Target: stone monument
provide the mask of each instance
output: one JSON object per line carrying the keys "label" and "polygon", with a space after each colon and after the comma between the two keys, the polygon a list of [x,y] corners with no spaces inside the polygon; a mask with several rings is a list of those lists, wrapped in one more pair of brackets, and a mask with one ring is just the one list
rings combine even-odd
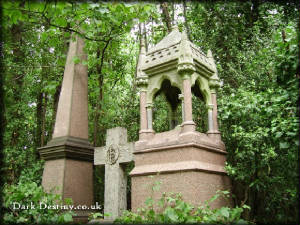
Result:
{"label": "stone monument", "polygon": [[[149,186],[153,180],[148,176],[158,174],[157,178],[162,182],[159,192],[153,196],[157,199],[164,192],[174,192],[181,193],[185,201],[198,205],[213,196],[217,190],[231,189],[230,181],[224,169],[227,152],[218,130],[217,112],[216,89],[220,86],[216,66],[211,51],[205,54],[196,45],[189,41],[185,32],[180,33],[176,25],[172,31],[157,44],[146,52],[144,42],[142,41],[137,70],[137,82],[140,88],[140,124],[139,139],[135,144],[135,167],[130,173],[132,181],[132,210],[135,211],[138,207],[142,207],[147,197],[151,196],[151,190]],[[156,134],[152,127],[152,110],[154,97],[160,90],[164,93],[172,111],[176,111],[177,105],[182,104],[182,122],[179,129],[172,129],[176,124],[175,119],[171,118],[171,131]],[[208,129],[207,133],[196,132],[196,125],[193,120],[192,109],[192,91],[198,97],[204,99],[208,112]],[[214,202],[213,207],[221,207],[226,203],[220,199]]]}
{"label": "stone monument", "polygon": [[112,221],[121,216],[123,211],[127,209],[127,200],[126,196],[127,178],[124,170],[124,166],[133,160],[134,143],[127,143],[127,132],[126,128],[117,127],[107,130],[106,145],[105,147],[96,147],[94,157],[94,165],[105,165],[105,186],[104,209],[104,214],[108,213],[112,216],[106,217],[105,215],[104,219],[108,221]]}
{"label": "stone monument", "polygon": [[[89,207],[93,204],[93,147],[89,144],[88,137],[88,99],[87,66],[83,65],[82,61],[87,59],[87,54],[83,51],[84,45],[84,40],[77,36],[74,42],[71,38],[64,74],[57,112],[53,136],[46,146],[39,149],[41,158],[45,160],[42,182],[45,191],[49,192],[53,190],[64,198],[72,198],[74,206],[81,205],[85,205]],[[88,210],[75,211],[77,218],[87,218]],[[80,58],[80,63],[75,64],[74,59],[76,57]]]}

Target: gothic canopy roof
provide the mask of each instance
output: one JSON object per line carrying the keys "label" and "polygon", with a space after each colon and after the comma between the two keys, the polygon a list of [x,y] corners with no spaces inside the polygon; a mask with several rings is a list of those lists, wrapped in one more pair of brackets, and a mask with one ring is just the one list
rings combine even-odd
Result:
{"label": "gothic canopy roof", "polygon": [[146,53],[144,43],[142,42],[141,50],[138,64],[137,79],[142,78],[141,79],[150,77],[166,69],[176,67],[179,74],[182,69],[190,68],[196,72],[200,74],[217,85],[219,84],[219,80],[216,67],[211,51],[209,50],[207,54],[203,53],[199,47],[194,44],[189,40],[185,31],[181,32],[179,31],[177,26],[174,26],[171,32],[167,35],[158,43],[147,51]]}

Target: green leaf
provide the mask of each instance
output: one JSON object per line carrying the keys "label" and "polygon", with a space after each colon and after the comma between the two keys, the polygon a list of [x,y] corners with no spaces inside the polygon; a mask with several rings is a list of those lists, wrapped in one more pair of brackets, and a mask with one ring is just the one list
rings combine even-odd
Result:
{"label": "green leaf", "polygon": [[229,208],[227,207],[222,207],[220,210],[220,214],[224,217],[228,218],[229,216]]}
{"label": "green leaf", "polygon": [[285,142],[280,142],[280,147],[281,149],[285,149],[289,147],[289,143]]}
{"label": "green leaf", "polygon": [[74,56],[73,58],[73,62],[76,64],[79,64],[80,62],[80,58],[78,56]]}
{"label": "green leaf", "polygon": [[166,209],[166,214],[172,222],[176,222],[178,219],[178,215],[176,214],[174,209],[169,207]]}
{"label": "green leaf", "polygon": [[152,206],[153,204],[153,199],[150,197],[148,197],[145,202],[146,205],[148,206]]}
{"label": "green leaf", "polygon": [[70,205],[74,202],[73,201],[71,198],[66,198],[64,199],[65,203],[65,204]]}
{"label": "green leaf", "polygon": [[278,138],[282,136],[282,132],[277,132],[275,138]]}
{"label": "green leaf", "polygon": [[66,19],[62,17],[58,17],[56,20],[56,23],[58,26],[65,27],[67,26],[67,20]]}
{"label": "green leaf", "polygon": [[210,200],[209,198],[209,202],[212,202],[216,200],[219,196],[219,194],[215,194],[213,197],[212,196]]}
{"label": "green leaf", "polygon": [[24,223],[28,221],[28,219],[23,217],[20,217],[17,219],[17,223]]}
{"label": "green leaf", "polygon": [[65,214],[63,218],[64,218],[64,222],[72,222],[73,221],[72,216],[71,214]]}
{"label": "green leaf", "polygon": [[245,204],[241,207],[247,209],[249,209],[250,211],[251,207]]}
{"label": "green leaf", "polygon": [[97,217],[102,217],[103,215],[104,214],[97,212],[99,213],[96,213],[92,214],[92,218],[95,219],[99,218]]}
{"label": "green leaf", "polygon": [[111,213],[104,213],[104,216],[107,217],[111,217]]}

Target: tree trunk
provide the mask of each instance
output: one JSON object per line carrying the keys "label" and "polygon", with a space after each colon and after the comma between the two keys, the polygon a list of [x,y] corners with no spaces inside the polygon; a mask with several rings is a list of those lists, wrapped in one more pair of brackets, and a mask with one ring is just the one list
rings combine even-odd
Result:
{"label": "tree trunk", "polygon": [[141,29],[142,34],[141,32],[141,34],[145,41],[145,45],[146,53],[148,51],[148,47],[147,32],[145,23],[143,23],[143,29]]}
{"label": "tree trunk", "polygon": [[175,21],[175,8],[174,4],[176,3],[172,2],[171,4],[172,12],[172,21]]}
{"label": "tree trunk", "polygon": [[[0,149],[2,150],[4,147],[4,139],[5,123],[5,114],[4,95],[3,80],[3,73],[1,73],[0,76]],[[3,155],[3,151],[0,151],[0,158],[3,159],[4,159]],[[2,51],[2,46],[1,44],[0,51],[1,53]],[[2,177],[2,170],[1,173],[0,172],[2,178],[4,177],[4,173]],[[2,64],[0,61],[0,66],[2,66]]]}
{"label": "tree trunk", "polygon": [[191,38],[190,35],[190,29],[188,23],[186,9],[187,8],[186,4],[186,0],[183,0],[183,10],[184,20],[184,24],[187,34],[187,35],[189,39]]}
{"label": "tree trunk", "polygon": [[99,120],[101,112],[103,95],[103,84],[104,76],[102,73],[103,63],[104,65],[105,52],[111,40],[111,38],[107,40],[105,45],[102,50],[103,51],[100,51],[100,47],[98,47],[97,52],[97,59],[100,59],[100,64],[97,64],[96,69],[98,75],[99,75],[98,79],[99,93],[98,101],[97,101],[95,114],[94,118],[94,122],[93,141],[93,145],[95,146],[100,145],[99,140],[98,142],[99,126]]}
{"label": "tree trunk", "polygon": [[[20,137],[22,129],[24,125],[22,118],[24,118],[24,112],[22,106],[23,85],[24,81],[25,71],[23,65],[25,65],[25,54],[23,49],[20,47],[24,45],[24,39],[23,34],[24,30],[24,26],[22,22],[18,22],[17,24],[13,24],[8,31],[10,42],[13,43],[12,51],[13,51],[12,61],[14,66],[10,68],[12,69],[7,74],[9,82],[8,86],[12,92],[12,98],[10,104],[14,105],[13,109],[8,110],[7,114],[9,114],[10,120],[15,122],[11,124],[11,134],[9,142],[4,144],[10,148],[18,148],[18,144],[21,139]],[[15,164],[15,160],[16,159],[12,158],[4,161],[6,162],[4,163],[11,164],[5,173],[6,173],[7,183],[11,184],[18,178],[21,171],[21,164]],[[19,8],[23,8],[25,2],[19,2]],[[28,155],[26,151],[25,161],[23,161],[26,167],[27,162],[26,160]],[[19,151],[24,151],[23,149],[19,149]]]}
{"label": "tree trunk", "polygon": [[57,86],[56,89],[54,96],[52,107],[53,113],[52,112],[51,126],[50,137],[49,137],[51,140],[54,129],[56,117],[56,115],[59,99],[60,94],[61,90],[61,84]]}
{"label": "tree trunk", "polygon": [[168,7],[168,3],[166,2],[162,2],[160,6],[162,10],[162,15],[163,21],[166,25],[168,33],[170,33],[172,30],[172,22],[169,12]]}
{"label": "tree trunk", "polygon": [[[42,130],[41,126],[42,122],[43,102],[43,93],[41,91],[41,87],[37,95],[37,101],[36,116],[36,120],[37,124],[35,138],[35,144],[36,148],[42,147],[41,146],[41,134]],[[39,158],[39,154],[37,150],[36,155],[37,159]]]}
{"label": "tree trunk", "polygon": [[47,109],[48,95],[46,94],[44,94],[44,101],[42,115],[42,119],[41,123],[42,121],[41,137],[41,146],[44,146],[46,142],[45,139],[46,122],[46,115]]}
{"label": "tree trunk", "polygon": [[[24,52],[20,48],[23,44],[22,36],[23,24],[19,23],[20,24],[14,24],[11,29],[11,33],[12,43],[14,43],[13,52],[14,55],[13,60],[14,65],[16,65],[15,69],[12,72],[14,75],[12,79],[12,84],[13,96],[15,104],[17,105],[18,109],[14,110],[13,115],[14,118],[22,118],[23,116],[22,110],[20,109],[19,103],[21,102],[22,94],[22,89],[24,78],[25,73],[23,68],[18,66],[23,65],[24,65],[24,60],[25,56]],[[22,125],[20,124],[16,124],[16,125],[13,129],[11,143],[12,145],[16,145],[20,134],[19,133],[20,130]]]}

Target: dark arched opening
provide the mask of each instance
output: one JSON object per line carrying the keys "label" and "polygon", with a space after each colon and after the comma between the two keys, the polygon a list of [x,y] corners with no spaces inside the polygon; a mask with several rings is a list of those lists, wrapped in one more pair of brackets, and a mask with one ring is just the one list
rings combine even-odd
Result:
{"label": "dark arched opening", "polygon": [[197,79],[195,83],[192,87],[192,92],[193,94],[192,99],[193,119],[193,120],[196,124],[196,131],[203,133],[206,133],[208,129],[208,123],[207,119],[208,117],[207,113],[207,109],[204,96],[203,95],[200,89],[200,84],[198,80]]}
{"label": "dark arched opening", "polygon": [[161,88],[156,92],[154,96],[153,107],[153,129],[157,132],[162,132],[167,131],[173,129],[182,121],[181,104],[181,100],[179,99],[179,95],[181,92],[179,88],[172,86],[169,80],[165,79],[162,83]]}

